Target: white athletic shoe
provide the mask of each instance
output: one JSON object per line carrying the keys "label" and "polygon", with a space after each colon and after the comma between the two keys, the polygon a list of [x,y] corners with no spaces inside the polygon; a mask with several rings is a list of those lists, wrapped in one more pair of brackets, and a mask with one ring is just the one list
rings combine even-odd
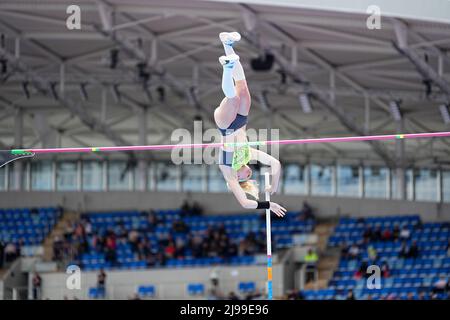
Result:
{"label": "white athletic shoe", "polygon": [[222,32],[219,34],[219,38],[221,42],[227,45],[233,45],[233,43],[238,41],[241,39],[241,35],[237,32]]}
{"label": "white athletic shoe", "polygon": [[239,56],[235,54],[231,54],[231,55],[219,57],[219,61],[220,63],[223,67],[232,68],[234,67],[235,62],[239,60]]}

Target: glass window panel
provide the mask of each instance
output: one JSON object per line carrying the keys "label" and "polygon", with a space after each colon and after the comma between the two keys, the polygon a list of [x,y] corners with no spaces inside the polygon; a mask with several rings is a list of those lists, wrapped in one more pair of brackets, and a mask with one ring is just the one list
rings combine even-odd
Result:
{"label": "glass window panel", "polygon": [[200,192],[203,191],[204,171],[204,167],[201,165],[197,165],[184,165],[181,167],[183,171],[182,188],[183,191],[196,191]]}
{"label": "glass window panel", "polygon": [[155,190],[155,166],[153,163],[149,163],[148,166],[148,177],[147,186],[147,190]]}
{"label": "glass window panel", "polygon": [[[28,165],[26,161],[19,161],[21,160],[11,163],[8,164],[8,168],[9,172],[8,179],[9,177],[8,186],[9,190],[19,190],[19,179],[21,179],[22,189],[22,190],[26,190],[28,174],[27,176],[27,165]],[[5,166],[4,168],[0,168],[0,170],[6,172]],[[1,183],[5,183],[3,180]]]}
{"label": "glass window panel", "polygon": [[306,166],[303,166],[295,164],[289,164],[283,167],[284,173],[284,194],[307,194],[307,183],[306,185],[307,173]]}
{"label": "glass window panel", "polygon": [[220,170],[218,166],[210,165],[208,167],[208,192],[227,192],[228,190],[226,183]]}
{"label": "glass window panel", "polygon": [[443,201],[446,202],[450,202],[450,171],[442,171],[442,175],[443,183],[442,185],[443,189]]}
{"label": "glass window panel", "polygon": [[332,181],[332,170],[333,170],[331,166],[327,166],[311,165],[311,191],[313,195],[331,195],[333,190]]}
{"label": "glass window panel", "polygon": [[103,162],[99,161],[84,161],[83,164],[83,178],[82,176],[83,181],[82,185],[84,190],[89,191],[100,191],[104,189],[103,174],[104,167],[103,166]]}
{"label": "glass window panel", "polygon": [[110,161],[108,164],[108,190],[130,190],[130,186],[131,178],[132,171],[128,170],[125,170],[127,166],[127,161]]}
{"label": "glass window panel", "polygon": [[[407,169],[405,173],[406,181],[406,194],[407,200],[412,200],[413,198],[413,190],[412,177],[413,173],[412,169]],[[392,190],[392,198],[395,199],[399,199],[401,198],[400,191],[398,187],[397,175],[397,171],[396,170],[392,170],[391,172],[392,176],[391,182]]]}
{"label": "glass window panel", "polygon": [[156,189],[159,191],[178,191],[179,170],[179,166],[171,164],[159,163],[156,166],[155,180],[156,182]]}
{"label": "glass window panel", "polygon": [[51,161],[43,160],[45,161],[40,161],[32,162],[31,173],[32,176],[31,187],[32,190],[43,191],[52,190],[52,182],[53,172],[52,167],[53,165]]}
{"label": "glass window panel", "polygon": [[387,168],[379,167],[365,167],[364,170],[365,197],[370,198],[380,198],[384,199],[388,197],[387,182],[389,172]]}
{"label": "glass window panel", "polygon": [[149,185],[150,187],[150,183],[149,181],[151,176],[150,173],[150,163],[147,163],[146,167],[144,164],[144,169],[146,170],[147,174],[147,182],[146,186],[142,187],[142,181],[141,181],[143,178],[141,174],[141,164],[139,161],[136,167],[135,167],[133,175],[134,175],[134,190],[139,191],[141,191],[150,190]]}
{"label": "glass window panel", "polygon": [[336,168],[338,169],[337,176],[338,180],[337,187],[337,192],[338,196],[358,197],[360,193],[359,190],[359,170],[358,166],[340,165]]}
{"label": "glass window panel", "polygon": [[0,168],[0,191],[5,191],[6,187],[6,166],[2,168]]}
{"label": "glass window panel", "polygon": [[77,190],[78,185],[77,162],[75,161],[67,161],[65,162],[57,162],[56,175],[57,173],[56,182],[56,186],[57,190],[64,191],[72,191]]}
{"label": "glass window panel", "polygon": [[415,199],[418,201],[438,201],[437,170],[432,169],[414,169],[415,177]]}

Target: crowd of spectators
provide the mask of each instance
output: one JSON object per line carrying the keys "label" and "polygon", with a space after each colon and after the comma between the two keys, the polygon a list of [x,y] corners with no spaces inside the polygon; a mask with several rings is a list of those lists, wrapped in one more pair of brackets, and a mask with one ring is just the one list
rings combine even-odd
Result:
{"label": "crowd of spectators", "polygon": [[[159,237],[157,246],[152,245],[146,236],[162,223],[162,222],[152,210],[140,213],[146,217],[149,225],[145,228],[133,228],[128,231],[122,223],[118,222],[116,227],[106,230],[95,230],[88,218],[84,218],[74,223],[68,223],[63,236],[56,236],[53,243],[53,256],[55,261],[69,261],[79,258],[85,253],[95,252],[104,254],[106,262],[110,262],[113,267],[119,265],[117,258],[117,249],[120,244],[128,244],[134,254],[140,261],[145,260],[148,267],[165,265],[168,259],[185,258],[188,254],[194,258],[207,258],[220,257],[225,259],[234,256],[244,256],[264,252],[265,247],[264,236],[250,232],[238,243],[231,242],[227,233],[224,224],[208,228],[201,234],[190,232],[189,228],[181,218],[173,221],[171,231]],[[174,234],[184,234],[186,237],[173,237]]]}
{"label": "crowd of spectators", "polygon": [[0,241],[0,269],[4,267],[6,265],[12,262],[17,258],[21,256],[21,253],[23,245],[23,241],[19,241],[18,243],[10,242],[6,242]]}
{"label": "crowd of spectators", "polygon": [[[359,266],[354,275],[356,279],[358,279],[371,275],[367,271],[368,266],[379,259],[377,250],[372,243],[375,242],[386,242],[388,241],[401,242],[400,249],[398,255],[399,258],[418,258],[420,255],[420,249],[416,241],[412,241],[409,245],[408,242],[411,236],[411,230],[405,227],[400,227],[399,225],[395,225],[392,230],[388,228],[384,229],[380,227],[373,228],[369,227],[366,228],[363,233],[363,238],[361,242],[348,245],[345,242],[341,247],[341,258],[345,260],[357,260],[361,261]],[[382,277],[386,278],[390,276],[390,267],[386,259],[378,262],[381,263],[381,267]],[[367,258],[362,260],[363,252],[367,252]],[[417,229],[421,228],[420,222],[415,228]],[[360,222],[365,222],[362,218]]]}

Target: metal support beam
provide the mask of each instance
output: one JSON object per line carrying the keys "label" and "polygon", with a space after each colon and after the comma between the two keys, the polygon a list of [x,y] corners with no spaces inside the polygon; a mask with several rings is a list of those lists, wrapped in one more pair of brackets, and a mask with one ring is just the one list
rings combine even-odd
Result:
{"label": "metal support beam", "polygon": [[[397,51],[404,56],[414,65],[417,70],[422,76],[424,80],[430,80],[434,83],[444,92],[448,95],[450,95],[450,83],[445,79],[436,71],[423,59],[412,49],[408,45],[407,37],[408,27],[401,21],[397,19],[392,19],[395,27],[395,31],[397,39],[393,44]],[[433,46],[428,46],[436,55],[442,59],[443,53],[437,48]],[[415,32],[414,36],[419,39],[423,40],[423,38]]]}
{"label": "metal support beam", "polygon": [[[145,158],[141,157],[138,162],[138,176],[136,177],[138,181],[137,186],[138,190],[143,191],[147,190],[148,180],[148,163]],[[148,141],[147,137],[148,133],[148,112],[146,108],[142,110],[142,112],[137,114],[139,126],[139,145],[147,145]]]}
{"label": "metal support beam", "polygon": [[[396,170],[397,192],[397,198],[402,200],[406,200],[406,185],[405,162],[405,141],[402,139],[397,139],[395,144],[396,154]],[[396,121],[397,127],[397,132],[403,132],[404,126],[404,120]]]}
{"label": "metal support beam", "polygon": [[[328,111],[338,118],[344,127],[353,132],[359,135],[364,135],[364,130],[356,125],[354,121],[348,117],[343,108],[334,104],[328,100],[328,96],[311,86],[311,93],[315,99],[319,101]],[[262,50],[268,52],[272,52],[276,57],[276,61],[284,71],[298,83],[311,83],[298,68],[293,68],[289,61],[280,54],[276,52],[271,48],[265,47],[253,37],[252,37],[247,34],[244,35],[248,42],[257,48],[257,50]],[[371,141],[369,144],[375,152],[387,165],[392,165],[392,160],[390,156],[383,146],[378,141]],[[285,39],[289,40],[290,44],[294,44],[297,42],[278,27],[268,22],[260,20],[260,23],[268,29],[280,35]]]}
{"label": "metal support beam", "polygon": [[[60,97],[59,102],[73,113],[78,116],[83,123],[92,130],[102,134],[118,145],[129,145],[130,143],[125,140],[103,123],[99,121],[94,117],[78,102],[76,102],[66,97]],[[0,47],[0,53],[8,58],[9,63],[19,72],[25,75],[41,94],[48,96],[51,92],[51,83],[32,70],[24,63],[19,59]]]}

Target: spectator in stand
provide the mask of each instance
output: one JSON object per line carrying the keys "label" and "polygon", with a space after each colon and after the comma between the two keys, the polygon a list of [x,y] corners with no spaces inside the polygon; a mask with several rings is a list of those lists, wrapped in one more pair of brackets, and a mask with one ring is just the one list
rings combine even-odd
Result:
{"label": "spectator in stand", "polygon": [[300,215],[300,219],[302,220],[309,221],[315,221],[315,215],[311,206],[305,201],[303,201],[302,207]]}
{"label": "spectator in stand", "polygon": [[349,290],[347,295],[346,300],[356,300],[354,294],[353,290]]}
{"label": "spectator in stand", "polygon": [[402,258],[406,258],[408,254],[408,249],[405,241],[403,241],[399,252],[399,257]]}
{"label": "spectator in stand", "polygon": [[381,227],[377,226],[379,227],[376,227],[372,235],[371,241],[377,242],[375,241],[381,241],[382,237]]}
{"label": "spectator in stand", "polygon": [[399,224],[395,224],[393,229],[392,236],[392,237],[395,241],[399,239],[400,233],[400,229],[398,225]]}
{"label": "spectator in stand", "polygon": [[175,257],[176,249],[176,248],[175,244],[173,240],[170,240],[168,244],[164,249],[165,256],[167,259],[171,259]]}
{"label": "spectator in stand", "polygon": [[130,296],[128,300],[141,300],[141,297],[140,299],[139,294],[135,293],[131,296]]}
{"label": "spectator in stand", "polygon": [[105,256],[105,260],[109,262],[114,266],[116,265],[117,261],[117,249],[116,238],[115,234],[111,229],[108,233],[106,237],[105,250],[106,248]]}
{"label": "spectator in stand", "polygon": [[417,241],[413,241],[407,253],[407,257],[409,258],[413,258],[414,259],[418,258],[419,254],[419,249],[417,243]]}
{"label": "spectator in stand", "polygon": [[319,258],[316,252],[311,249],[310,248],[304,258],[304,260],[306,264],[306,283],[307,283],[314,280],[315,278],[316,273],[317,269],[317,263]]}
{"label": "spectator in stand", "polygon": [[192,209],[192,215],[197,216],[202,216],[203,214],[203,208],[199,203],[195,201],[193,204]]}
{"label": "spectator in stand", "polygon": [[433,285],[432,292],[434,294],[444,293],[447,291],[449,283],[448,282],[446,278],[442,277],[440,277],[440,279],[436,281]]}
{"label": "spectator in stand", "polygon": [[184,216],[191,216],[192,214],[192,207],[189,203],[188,199],[185,199],[182,204],[180,210],[181,208],[181,215]]}
{"label": "spectator in stand", "polygon": [[360,279],[364,277],[365,278],[369,276],[368,272],[367,274],[368,263],[365,259],[361,264],[358,270],[355,272],[354,277],[359,280]]}
{"label": "spectator in stand", "polygon": [[239,296],[236,295],[235,292],[231,291],[228,296],[228,300],[233,300],[235,301],[240,300]]}
{"label": "spectator in stand", "polygon": [[360,250],[357,244],[352,244],[349,249],[349,255],[350,259],[359,259]]}
{"label": "spectator in stand", "polygon": [[40,300],[41,298],[41,291],[42,279],[38,273],[36,272],[35,272],[32,279],[32,288],[33,300]]}
{"label": "spectator in stand", "polygon": [[405,226],[403,226],[400,232],[399,238],[401,239],[399,240],[408,240],[410,237],[410,230]]}
{"label": "spectator in stand", "polygon": [[5,262],[8,263],[12,262],[13,261],[17,258],[18,254],[17,246],[13,243],[11,242],[6,244],[4,251],[5,257]]}
{"label": "spectator in stand", "polygon": [[375,249],[373,245],[369,245],[367,248],[367,253],[370,260],[370,261],[375,262],[378,256],[377,250]]}
{"label": "spectator in stand", "polygon": [[54,237],[53,246],[53,259],[54,261],[58,261],[62,260],[63,256],[63,242],[59,235]]}
{"label": "spectator in stand", "polygon": [[359,217],[356,222],[357,226],[362,226],[364,225],[366,221],[364,217]]}
{"label": "spectator in stand", "polygon": [[289,290],[286,297],[287,300],[304,300],[304,296],[302,292],[301,291],[293,290]]}
{"label": "spectator in stand", "polygon": [[128,241],[131,247],[131,249],[133,253],[137,253],[138,249],[139,236],[139,232],[138,231],[133,229],[133,230],[129,232],[128,237]]}
{"label": "spectator in stand", "polygon": [[381,236],[382,241],[388,241],[392,240],[392,233],[390,229],[388,228],[386,228],[382,233],[382,238]]}
{"label": "spectator in stand", "polygon": [[99,273],[97,275],[97,285],[98,295],[104,298],[106,295],[106,280],[107,276],[103,269],[100,269]]}
{"label": "spectator in stand", "polygon": [[364,230],[363,235],[364,242],[370,242],[368,241],[372,240],[373,236],[373,232],[371,227],[368,227]]}
{"label": "spectator in stand", "polygon": [[117,230],[116,228],[117,239],[121,240],[121,241],[125,240],[125,242],[128,238],[128,232],[123,223],[124,222],[120,222],[118,225]]}
{"label": "spectator in stand", "polygon": [[159,266],[165,266],[166,264],[166,258],[164,254],[162,252],[158,252],[156,258],[157,256],[156,260],[156,264],[154,265]]}
{"label": "spectator in stand", "polygon": [[71,241],[73,233],[74,233],[74,224],[71,222],[67,222],[65,227],[64,234],[64,239]]}
{"label": "spectator in stand", "polygon": [[148,239],[144,238],[139,242],[138,247],[138,256],[139,260],[146,260],[150,254],[151,253],[150,246]]}
{"label": "spectator in stand", "polygon": [[84,221],[84,226],[85,232],[87,236],[91,236],[93,231],[91,222],[89,218],[86,218]]}
{"label": "spectator in stand", "polygon": [[349,257],[349,249],[350,247],[346,244],[348,243],[344,242],[341,247],[341,258],[345,260],[347,260]]}
{"label": "spectator in stand", "polygon": [[387,262],[388,261],[383,261],[381,268],[382,277],[385,278],[386,278],[390,277],[390,273],[391,273],[389,265]]}
{"label": "spectator in stand", "polygon": [[146,231],[149,232],[155,231],[154,230],[154,229],[160,222],[154,210],[150,210],[147,216],[147,220],[148,224]]}
{"label": "spectator in stand", "polygon": [[0,270],[3,266],[4,260],[4,253],[5,245],[3,241],[0,241]]}
{"label": "spectator in stand", "polygon": [[185,241],[181,238],[177,238],[175,241],[175,249],[176,247],[175,253],[175,257],[178,258],[183,258],[185,255],[186,248]]}

